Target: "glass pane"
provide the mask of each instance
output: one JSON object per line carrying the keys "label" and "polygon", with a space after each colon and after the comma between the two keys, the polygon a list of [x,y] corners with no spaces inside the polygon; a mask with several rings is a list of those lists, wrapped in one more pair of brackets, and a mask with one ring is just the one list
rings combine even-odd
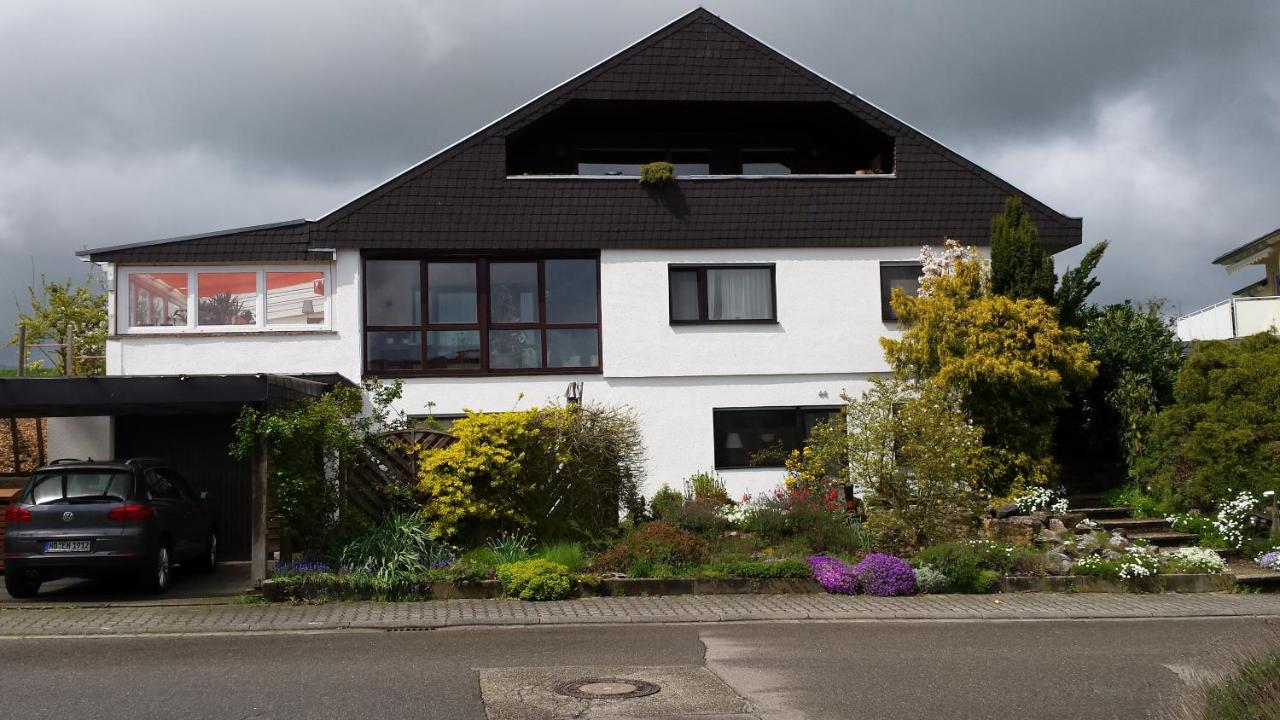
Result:
{"label": "glass pane", "polygon": [[547,323],[594,323],[597,319],[597,292],[596,261],[588,259],[567,259],[563,260],[546,260],[544,264]]}
{"label": "glass pane", "polygon": [[670,283],[671,317],[672,321],[696,321],[700,319],[700,306],[697,271],[691,270],[670,271],[669,277]]}
{"label": "glass pane", "polygon": [[428,323],[477,323],[477,305],[476,268],[475,263],[428,263]]}
{"label": "glass pane", "polygon": [[129,273],[129,326],[134,327],[186,326],[188,309],[188,273],[183,272],[167,273]]}
{"label": "glass pane", "polygon": [[320,271],[299,271],[295,272],[266,272],[266,325],[304,325],[324,323],[325,297],[324,273]]}
{"label": "glass pane", "polygon": [[421,369],[421,333],[414,331],[376,331],[366,333],[367,355],[367,366],[369,370]]}
{"label": "glass pane", "polygon": [[538,322],[538,312],[537,263],[491,263],[490,268],[490,321],[496,323]]}
{"label": "glass pane", "polygon": [[735,268],[731,269],[707,269],[708,320],[769,320],[773,318],[773,300],[772,273],[769,268]]}
{"label": "glass pane", "polygon": [[558,368],[571,367],[599,367],[598,331],[594,329],[547,329],[547,340],[548,367]]}
{"label": "glass pane", "polygon": [[907,294],[913,296],[919,295],[919,280],[923,272],[921,264],[907,264],[905,265],[881,265],[882,319],[887,322],[897,322],[897,316],[890,303],[893,288],[900,288]]}
{"label": "glass pane", "polygon": [[371,260],[366,262],[365,293],[368,325],[421,325],[421,274],[419,261],[387,260]]}
{"label": "glass pane", "polygon": [[788,454],[799,446],[796,427],[796,411],[792,409],[770,410],[716,410],[713,416],[715,451],[715,463],[717,467],[782,467]]}
{"label": "glass pane", "polygon": [[577,168],[577,175],[606,175],[615,176],[638,177],[640,173],[640,163],[579,162]]}
{"label": "glass pane", "polygon": [[465,330],[463,331],[428,331],[427,336],[427,367],[434,369],[481,369],[480,333],[476,330]]}
{"label": "glass pane", "polygon": [[743,162],[742,174],[747,175],[786,175],[791,174],[789,167],[779,162]]}
{"label": "glass pane", "polygon": [[536,330],[502,330],[489,332],[489,369],[506,369],[537,368],[541,367],[541,356],[540,333]]}
{"label": "glass pane", "polygon": [[200,326],[254,325],[257,321],[257,272],[203,272],[197,274],[198,310],[197,321]]}

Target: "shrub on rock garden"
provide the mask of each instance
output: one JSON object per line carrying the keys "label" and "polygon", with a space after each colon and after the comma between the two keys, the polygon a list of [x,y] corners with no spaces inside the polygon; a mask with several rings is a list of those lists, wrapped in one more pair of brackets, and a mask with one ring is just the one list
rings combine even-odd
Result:
{"label": "shrub on rock garden", "polygon": [[943,573],[928,565],[923,565],[916,568],[916,587],[919,592],[929,594],[935,594],[947,592],[952,584],[950,579]]}
{"label": "shrub on rock garden", "polygon": [[511,598],[532,601],[557,600],[567,598],[572,591],[572,582],[569,569],[561,564],[542,559],[533,559],[500,565],[497,570],[497,576],[502,585],[504,594]]}
{"label": "shrub on rock garden", "polygon": [[1280,458],[1275,451],[1275,438],[1280,436],[1280,338],[1268,332],[1234,341],[1207,341],[1197,343],[1180,370],[1174,388],[1175,403],[1159,413],[1154,421],[1145,454],[1135,466],[1138,477],[1151,485],[1155,496],[1174,499],[1186,507],[1209,511],[1218,499],[1231,495],[1231,489],[1256,493],[1268,489],[1280,472]]}
{"label": "shrub on rock garden", "polygon": [[790,579],[807,578],[811,576],[810,566],[805,562],[797,559],[782,559],[774,561],[752,561],[712,562],[703,568],[702,575],[712,578],[743,578],[763,580],[770,579]]}
{"label": "shrub on rock garden", "polygon": [[611,548],[596,558],[595,566],[602,571],[628,572],[638,564],[649,567],[660,565],[675,566],[690,566],[704,563],[710,552],[710,545],[702,538],[661,521],[654,521],[632,529]]}
{"label": "shrub on rock garden", "polygon": [[954,394],[942,386],[876,379],[861,397],[847,399],[849,467],[853,481],[870,489],[866,499],[867,529],[873,533],[881,547],[915,548],[964,536],[972,531],[973,522],[985,505],[984,482],[989,465],[986,451],[981,442],[981,431],[969,421]]}
{"label": "shrub on rock garden", "polygon": [[920,551],[914,559],[918,567],[927,566],[940,573],[950,580],[949,591],[962,593],[988,593],[1003,575],[1013,570],[1023,555],[1030,555],[1033,551],[1019,549],[986,540],[971,540],[942,543],[928,547]]}
{"label": "shrub on rock garden", "polygon": [[685,503],[685,497],[681,491],[664,484],[654,495],[649,504],[650,512],[653,518],[657,520],[667,520],[669,514],[678,509]]}

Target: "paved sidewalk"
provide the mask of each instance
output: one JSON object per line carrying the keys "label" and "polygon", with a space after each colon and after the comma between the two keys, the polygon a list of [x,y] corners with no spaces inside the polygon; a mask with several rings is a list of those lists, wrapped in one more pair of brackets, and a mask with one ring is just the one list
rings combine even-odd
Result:
{"label": "paved sidewalk", "polygon": [[10,605],[0,608],[0,636],[33,636],[264,632],[346,629],[414,629],[458,626],[719,622],[771,620],[1008,620],[1177,617],[1280,616],[1280,594],[1027,594],[997,595],[939,595],[898,598],[822,595],[719,595],[584,599],[538,603],[503,600],[461,600],[406,603],[333,603],[317,605],[258,604],[130,605],[87,607],[61,607]]}

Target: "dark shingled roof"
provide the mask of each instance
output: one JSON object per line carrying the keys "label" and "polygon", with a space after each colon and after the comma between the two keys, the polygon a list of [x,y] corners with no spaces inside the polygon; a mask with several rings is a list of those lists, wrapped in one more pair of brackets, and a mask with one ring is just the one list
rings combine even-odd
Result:
{"label": "dark shingled roof", "polygon": [[[303,247],[429,250],[507,250],[625,248],[725,248],[915,246],[953,237],[965,244],[987,245],[991,220],[1009,195],[1021,195],[1045,245],[1054,252],[1081,243],[1081,220],[1062,215],[881,110],[813,73],[705,10],[700,8],[458,143],[433,156],[319,220],[279,230],[229,233],[155,245],[85,251],[92,259],[128,262],[201,262],[303,258]],[[647,191],[633,180],[507,178],[506,137],[573,99],[595,100],[833,102],[869,125],[895,138],[895,175],[812,179],[688,179],[662,192]]]}

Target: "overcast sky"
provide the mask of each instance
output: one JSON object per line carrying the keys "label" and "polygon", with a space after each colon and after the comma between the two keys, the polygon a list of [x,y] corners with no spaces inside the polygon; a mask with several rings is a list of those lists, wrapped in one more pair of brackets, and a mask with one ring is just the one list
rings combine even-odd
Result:
{"label": "overcast sky", "polygon": [[[691,2],[336,0],[180,2],[6,0],[0,9],[0,325],[6,338],[14,320],[14,301],[35,274],[82,276],[87,268],[72,256],[79,249],[322,214],[692,9]],[[1163,298],[1184,312],[1216,301],[1261,276],[1260,269],[1229,276],[1208,262],[1221,252],[1280,226],[1276,187],[1280,152],[1280,2],[948,1],[706,1],[713,12],[958,151],[1066,214],[1084,217],[1084,242],[1114,241],[1101,270],[1100,300]],[[1057,256],[1058,269],[1077,262],[1079,249]]]}

